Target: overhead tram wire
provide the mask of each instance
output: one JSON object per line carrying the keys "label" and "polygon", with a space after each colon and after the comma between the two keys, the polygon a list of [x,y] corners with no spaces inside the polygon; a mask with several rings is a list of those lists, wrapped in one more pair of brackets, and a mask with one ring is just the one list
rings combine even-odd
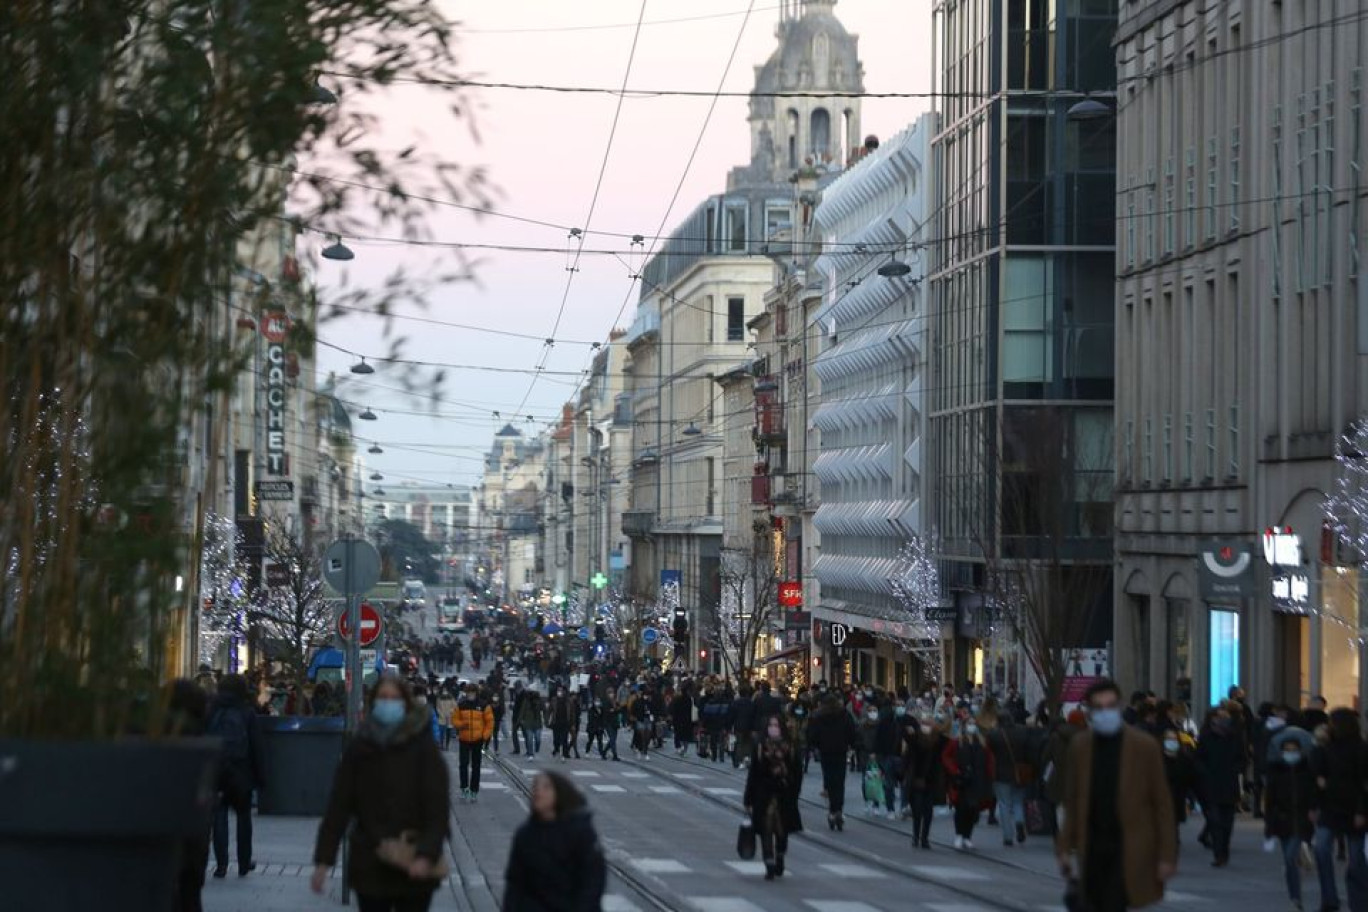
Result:
{"label": "overhead tram wire", "polygon": [[[595,186],[584,222],[584,228],[573,231],[578,240],[576,252],[569,268],[561,301],[551,330],[544,345],[534,374],[521,400],[517,411],[521,411],[535,388],[539,377],[549,360],[556,336],[565,312],[574,278],[579,269],[579,264],[586,239],[583,230],[591,226],[607,170],[619,123],[625,96],[619,95]],[[642,0],[621,86],[625,90],[630,80],[648,0]]]}
{"label": "overhead tram wire", "polygon": [[[651,239],[651,245],[642,257],[641,271],[645,268],[663,235],[666,226],[689,174],[723,91],[724,86],[733,65],[751,15],[755,7],[755,0],[750,0],[745,14],[718,82],[717,89],[713,94],[708,108],[689,156],[659,225]],[[631,299],[636,280],[642,275],[633,275],[622,303],[609,328],[610,333],[622,318]]]}
{"label": "overhead tram wire", "polygon": [[[462,30],[467,34],[524,34],[580,32],[624,29],[633,27],[634,23],[614,23],[610,24],[518,28],[490,29],[475,28]],[[640,24],[644,27],[650,27],[731,18],[747,14],[748,10],[727,12],[656,20],[646,20]],[[778,10],[779,5],[758,8],[756,11]]]}

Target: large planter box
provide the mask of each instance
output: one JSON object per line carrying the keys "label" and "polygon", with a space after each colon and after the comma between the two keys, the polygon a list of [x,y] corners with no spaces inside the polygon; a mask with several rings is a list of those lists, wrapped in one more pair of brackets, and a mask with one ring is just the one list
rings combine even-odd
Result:
{"label": "large planter box", "polygon": [[264,742],[266,786],[258,796],[258,810],[262,815],[320,816],[324,813],[336,769],[344,746],[343,716],[329,717],[259,717]]}
{"label": "large planter box", "polygon": [[0,883],[4,884],[3,908],[32,912],[67,912],[78,909],[139,910],[170,912],[183,845],[187,837],[204,835],[209,825],[219,742],[209,739],[178,739],[155,741],[132,739],[114,742],[62,742],[0,740]]}

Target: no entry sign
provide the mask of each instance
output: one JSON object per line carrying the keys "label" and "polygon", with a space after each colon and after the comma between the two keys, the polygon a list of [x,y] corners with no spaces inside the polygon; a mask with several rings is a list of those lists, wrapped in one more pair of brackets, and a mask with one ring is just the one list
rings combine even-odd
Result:
{"label": "no entry sign", "polygon": [[[360,605],[361,625],[359,644],[364,647],[373,644],[379,637],[382,630],[382,622],[378,612],[369,602],[364,602]],[[338,615],[337,626],[338,634],[345,640],[350,640],[351,633],[348,621],[348,613],[345,609]]]}

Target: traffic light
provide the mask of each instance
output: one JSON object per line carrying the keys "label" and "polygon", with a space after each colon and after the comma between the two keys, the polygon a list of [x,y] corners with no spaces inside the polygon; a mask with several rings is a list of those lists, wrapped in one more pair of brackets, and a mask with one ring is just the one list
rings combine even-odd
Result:
{"label": "traffic light", "polygon": [[599,621],[595,623],[594,638],[595,642],[602,643],[605,639],[605,632],[603,623]]}
{"label": "traffic light", "polygon": [[673,637],[677,642],[681,642],[687,639],[689,634],[689,627],[686,609],[680,607],[674,608],[673,627]]}
{"label": "traffic light", "polygon": [[699,652],[699,656],[700,660],[706,660],[708,654],[706,649],[701,649]]}

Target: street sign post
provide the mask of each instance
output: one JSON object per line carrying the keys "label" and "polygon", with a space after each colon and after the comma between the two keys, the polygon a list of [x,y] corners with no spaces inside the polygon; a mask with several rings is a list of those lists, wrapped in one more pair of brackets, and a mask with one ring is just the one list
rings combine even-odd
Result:
{"label": "street sign post", "polygon": [[588,626],[581,626],[578,631],[577,635],[580,640],[587,641],[590,639],[590,632]]}
{"label": "street sign post", "polygon": [[658,630],[653,627],[647,627],[642,630],[642,641],[645,646],[651,646],[658,642],[660,635]]}
{"label": "street sign post", "polygon": [[[325,581],[344,596],[346,626],[348,630],[361,630],[363,635],[348,638],[346,644],[346,716],[344,720],[344,730],[349,738],[354,733],[360,720],[364,679],[361,662],[360,641],[365,634],[359,594],[371,589],[379,580],[381,568],[380,555],[373,545],[363,540],[348,536],[333,543],[325,552],[323,568]],[[343,869],[348,870],[350,839],[343,843]],[[348,887],[344,881],[343,897],[344,903],[348,900]],[[375,636],[379,635],[378,623]]]}
{"label": "street sign post", "polygon": [[[383,629],[383,621],[378,611],[368,602],[361,602],[360,607],[360,648],[371,647],[379,638]],[[349,611],[344,611],[339,613],[337,621],[337,632],[344,641],[351,641],[351,623]]]}

